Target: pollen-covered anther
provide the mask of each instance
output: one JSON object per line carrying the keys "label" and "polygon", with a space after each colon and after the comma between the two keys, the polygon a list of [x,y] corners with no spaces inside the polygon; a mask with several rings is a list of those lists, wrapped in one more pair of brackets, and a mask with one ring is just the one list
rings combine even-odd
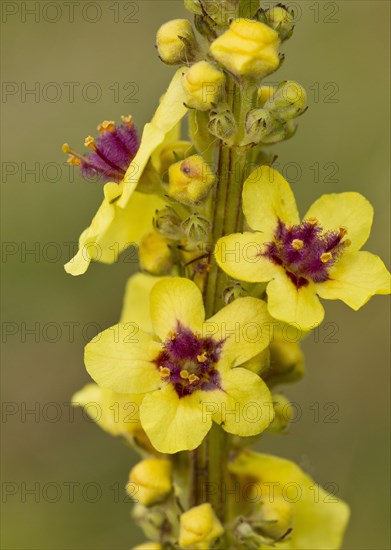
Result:
{"label": "pollen-covered anther", "polygon": [[127,116],[121,115],[121,120],[129,127],[131,127],[133,124],[133,117],[130,115]]}
{"label": "pollen-covered anther", "polygon": [[197,361],[201,363],[206,361],[207,359],[207,355],[204,351],[202,354],[198,355],[197,356]]}
{"label": "pollen-covered anther", "polygon": [[317,218],[313,217],[311,217],[305,220],[305,221],[311,225],[315,226],[319,223],[318,222]]}
{"label": "pollen-covered anther", "polygon": [[70,153],[71,151],[70,147],[68,143],[64,143],[62,146],[62,152],[66,154]]}
{"label": "pollen-covered anther", "polygon": [[110,132],[114,132],[115,128],[115,123],[114,121],[110,121],[106,120],[99,124],[97,128],[99,132],[110,131]]}
{"label": "pollen-covered anther", "polygon": [[189,377],[189,372],[185,369],[184,369],[180,371],[180,377],[185,380],[187,380]]}
{"label": "pollen-covered anther", "polygon": [[320,257],[321,262],[324,263],[328,263],[329,261],[333,259],[333,257],[331,253],[329,252],[325,252],[327,253],[323,253]]}
{"label": "pollen-covered anther", "polygon": [[351,246],[351,241],[350,239],[346,239],[342,244],[343,244],[343,246],[347,247]]}
{"label": "pollen-covered anther", "polygon": [[346,227],[342,226],[339,229],[339,236],[341,240],[348,232],[348,229]]}
{"label": "pollen-covered anther", "polygon": [[93,137],[91,136],[87,136],[84,141],[85,148],[86,147],[88,147],[94,150],[96,150],[95,141]]}
{"label": "pollen-covered anther", "polygon": [[165,377],[170,376],[171,372],[169,368],[167,367],[160,366],[159,368],[159,372],[161,376],[161,377]]}
{"label": "pollen-covered anther", "polygon": [[67,158],[67,163],[71,165],[80,166],[81,164],[81,160],[75,156],[74,155],[70,155],[68,159]]}
{"label": "pollen-covered anther", "polygon": [[302,249],[304,245],[303,241],[300,239],[294,239],[292,242],[292,247],[296,250],[298,251]]}
{"label": "pollen-covered anther", "polygon": [[199,381],[199,377],[197,375],[193,374],[191,374],[188,379],[190,383],[190,384],[197,383],[195,382]]}

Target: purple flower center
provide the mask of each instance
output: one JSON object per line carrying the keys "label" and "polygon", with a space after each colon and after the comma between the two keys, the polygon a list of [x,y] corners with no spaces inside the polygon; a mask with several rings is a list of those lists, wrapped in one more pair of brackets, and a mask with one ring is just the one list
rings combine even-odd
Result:
{"label": "purple flower center", "polygon": [[111,181],[120,182],[123,178],[127,169],[137,153],[140,144],[136,129],[130,116],[128,117],[122,117],[122,123],[117,127],[113,121],[106,121],[98,126],[99,135],[95,140],[92,136],[88,136],[85,140],[85,145],[91,151],[84,155],[80,155],[71,149],[68,144],[63,144],[63,152],[71,154],[67,162],[80,166],[83,177],[88,178],[94,178],[98,177],[103,182]]}
{"label": "purple flower center", "polygon": [[177,330],[170,335],[162,344],[163,349],[155,361],[156,365],[163,380],[172,384],[179,397],[184,397],[193,393],[198,390],[207,391],[221,389],[220,380],[220,374],[216,367],[221,353],[223,342],[219,342],[209,337],[203,337],[184,327],[178,322]]}
{"label": "purple flower center", "polygon": [[344,248],[350,244],[349,240],[342,241],[347,232],[346,228],[342,227],[337,231],[324,231],[315,219],[308,219],[298,225],[288,226],[279,219],[273,241],[266,244],[266,251],[261,253],[274,263],[283,267],[291,281],[299,288],[308,285],[310,281],[317,283],[323,282],[329,279],[329,271],[342,253]]}

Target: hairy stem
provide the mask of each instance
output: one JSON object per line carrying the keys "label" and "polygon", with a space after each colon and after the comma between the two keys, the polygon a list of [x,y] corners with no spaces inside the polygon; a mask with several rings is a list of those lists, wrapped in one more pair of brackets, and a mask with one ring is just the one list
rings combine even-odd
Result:
{"label": "hairy stem", "polygon": [[[239,129],[237,144],[229,147],[221,142],[218,150],[217,182],[213,199],[212,226],[212,235],[213,247],[221,237],[242,230],[242,211],[241,198],[243,184],[247,176],[247,169],[251,161],[252,153],[251,149],[238,145],[244,135],[244,126],[246,113],[256,104],[256,86],[245,86],[237,81],[232,77],[228,76],[226,89],[228,102],[237,122]],[[205,502],[210,502],[222,523],[226,520],[226,506],[227,470],[229,451],[229,435],[219,426],[215,424],[202,444],[192,455],[192,474],[193,491],[192,506]],[[204,289],[204,299],[207,319],[224,306],[224,291],[227,286],[227,277],[217,264],[212,257]]]}

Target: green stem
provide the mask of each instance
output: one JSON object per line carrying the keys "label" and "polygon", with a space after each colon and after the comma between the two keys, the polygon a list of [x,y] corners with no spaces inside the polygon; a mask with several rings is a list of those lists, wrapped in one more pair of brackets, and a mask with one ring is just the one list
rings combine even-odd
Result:
{"label": "green stem", "polygon": [[[232,76],[227,76],[227,90],[228,103],[236,119],[239,129],[237,144],[229,147],[221,143],[219,149],[217,172],[217,183],[213,200],[214,204],[211,222],[212,226],[212,240],[214,246],[221,237],[241,230],[242,222],[242,207],[241,203],[242,187],[247,175],[246,169],[251,160],[252,150],[238,145],[243,138],[246,113],[255,106],[256,96],[256,86],[246,86],[237,82]],[[210,502],[221,521],[224,522],[226,518],[226,490],[228,474],[229,436],[220,426],[215,424],[201,446],[192,454],[193,488],[192,506],[206,501]],[[207,319],[224,306],[224,291],[227,285],[227,278],[212,257],[210,264],[210,268],[204,288],[204,300]]]}

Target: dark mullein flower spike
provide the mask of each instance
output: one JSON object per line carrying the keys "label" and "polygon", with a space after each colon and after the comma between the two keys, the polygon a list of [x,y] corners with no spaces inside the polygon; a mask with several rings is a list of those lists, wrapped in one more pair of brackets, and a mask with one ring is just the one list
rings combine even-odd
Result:
{"label": "dark mullein flower spike", "polygon": [[70,148],[69,144],[64,144],[62,148],[63,152],[69,154],[68,163],[80,166],[81,172],[86,179],[97,178],[103,182],[114,181],[119,183],[123,178],[130,164],[136,155],[140,145],[140,141],[131,116],[122,116],[122,123],[116,126],[114,121],[105,121],[98,125],[99,134],[97,138],[90,136],[86,138],[84,144],[91,151],[84,155],[81,155]]}

